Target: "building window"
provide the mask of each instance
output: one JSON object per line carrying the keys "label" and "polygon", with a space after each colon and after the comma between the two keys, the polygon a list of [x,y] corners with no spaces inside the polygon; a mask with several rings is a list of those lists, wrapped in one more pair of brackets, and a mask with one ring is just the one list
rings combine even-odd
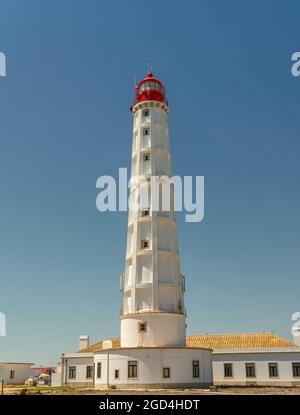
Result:
{"label": "building window", "polygon": [[92,365],[88,365],[86,368],[86,378],[89,379],[93,377],[93,367]]}
{"label": "building window", "polygon": [[114,371],[115,375],[115,379],[119,379],[119,369],[117,369]]}
{"label": "building window", "polygon": [[143,156],[143,161],[149,161],[150,159],[150,153],[144,153]]}
{"label": "building window", "polygon": [[150,212],[149,209],[143,209],[142,212],[142,216],[144,217],[149,216]]}
{"label": "building window", "polygon": [[300,377],[300,362],[295,362],[297,363],[292,363],[293,373],[293,377]]}
{"label": "building window", "polygon": [[102,367],[101,366],[101,362],[98,362],[97,365],[97,378],[101,378],[101,371]]}
{"label": "building window", "polygon": [[10,373],[10,379],[13,380],[14,380],[15,376],[15,370],[11,370]]}
{"label": "building window", "polygon": [[143,109],[143,117],[148,117],[149,115],[149,109],[145,109],[144,111]]}
{"label": "building window", "polygon": [[76,366],[70,366],[69,369],[69,379],[76,379]]}
{"label": "building window", "polygon": [[148,240],[142,240],[142,241],[141,245],[142,249],[149,249],[150,247],[150,241]]}
{"label": "building window", "polygon": [[145,136],[150,134],[150,129],[148,128],[144,128],[143,131],[143,135]]}
{"label": "building window", "polygon": [[256,376],[255,373],[255,364],[253,363],[246,363],[246,377],[251,378],[251,377],[255,377]]}
{"label": "building window", "polygon": [[193,378],[199,378],[200,376],[199,364],[199,360],[193,360]]}
{"label": "building window", "polygon": [[276,363],[269,363],[269,377],[278,377],[278,364]]}
{"label": "building window", "polygon": [[140,333],[144,333],[147,332],[147,323],[143,321],[144,322],[139,322],[138,325],[138,330]]}
{"label": "building window", "polygon": [[170,367],[164,367],[163,370],[163,378],[170,378]]}
{"label": "building window", "polygon": [[128,378],[137,378],[137,371],[138,365],[137,361],[128,361]]}
{"label": "building window", "polygon": [[232,363],[224,363],[224,377],[233,377]]}

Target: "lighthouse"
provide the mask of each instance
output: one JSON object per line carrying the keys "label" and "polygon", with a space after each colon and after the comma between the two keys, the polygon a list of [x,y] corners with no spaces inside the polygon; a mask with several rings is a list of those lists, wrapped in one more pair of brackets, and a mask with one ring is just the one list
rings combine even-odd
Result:
{"label": "lighthouse", "polygon": [[[186,345],[186,315],[184,299],[185,279],[181,273],[174,202],[175,198],[172,173],[168,123],[168,104],[163,83],[150,72],[136,85],[134,101],[131,107],[133,122],[131,161],[131,173],[125,267],[120,279],[120,286],[122,301],[120,313],[120,339],[103,341],[100,348],[93,351],[93,365],[97,368],[94,383],[95,388],[136,388],[197,387],[212,385],[212,349]],[[169,191],[162,185],[169,181]]]}
{"label": "lighthouse", "polygon": [[212,350],[189,340],[186,345],[186,311],[184,299],[185,287],[185,279],[181,272],[175,211],[176,199],[176,185],[172,170],[169,138],[168,119],[169,107],[163,83],[150,72],[136,85],[134,100],[131,110],[133,121],[131,167],[127,238],[125,260],[125,268],[120,279],[121,300],[120,321],[120,337],[114,339],[108,338],[89,347],[89,336],[80,336],[80,351],[72,354],[63,354],[59,374],[61,383],[87,385],[102,389],[116,388],[123,389],[149,388],[206,387],[212,385]]}
{"label": "lighthouse", "polygon": [[[135,92],[135,98],[131,109],[133,120],[130,199],[132,203],[129,209],[125,271],[121,277],[122,306],[120,315],[121,325],[121,347],[130,347],[185,346],[186,332],[186,315],[184,301],[185,279],[180,270],[180,259],[178,245],[176,218],[172,202],[174,198],[174,187],[169,185],[170,210],[162,209],[163,187],[158,187],[156,207],[153,200],[152,177],[161,178],[172,178],[172,169],[169,139],[168,116],[168,104],[163,83],[150,72],[145,78],[136,85]],[[143,206],[139,206],[142,191],[146,192],[149,196],[147,201]]]}

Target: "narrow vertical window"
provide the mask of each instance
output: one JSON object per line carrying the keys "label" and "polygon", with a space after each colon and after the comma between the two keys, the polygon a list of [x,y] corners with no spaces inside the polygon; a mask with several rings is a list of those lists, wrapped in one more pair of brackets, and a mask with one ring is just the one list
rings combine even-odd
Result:
{"label": "narrow vertical window", "polygon": [[88,365],[86,368],[86,379],[91,379],[92,377],[93,371],[93,367],[92,365]]}
{"label": "narrow vertical window", "polygon": [[276,363],[269,363],[269,377],[278,377],[278,364]]}
{"label": "narrow vertical window", "polygon": [[200,376],[199,364],[199,360],[193,360],[192,364],[193,366],[193,378],[199,378]]}
{"label": "narrow vertical window", "polygon": [[246,377],[251,378],[255,377],[256,376],[255,373],[255,364],[253,363],[247,363],[245,364],[246,366]]}
{"label": "narrow vertical window", "polygon": [[294,362],[296,363],[292,363],[293,373],[293,377],[300,377],[300,362]]}
{"label": "narrow vertical window", "polygon": [[163,370],[163,378],[170,378],[170,367],[164,367]]}
{"label": "narrow vertical window", "polygon": [[102,367],[101,366],[101,362],[98,362],[97,365],[97,378],[101,378],[101,371]]}
{"label": "narrow vertical window", "polygon": [[128,378],[137,378],[137,371],[138,365],[137,361],[128,361]]}
{"label": "narrow vertical window", "polygon": [[225,363],[224,366],[224,377],[233,377],[232,363]]}
{"label": "narrow vertical window", "polygon": [[76,366],[70,366],[69,369],[69,379],[76,379]]}

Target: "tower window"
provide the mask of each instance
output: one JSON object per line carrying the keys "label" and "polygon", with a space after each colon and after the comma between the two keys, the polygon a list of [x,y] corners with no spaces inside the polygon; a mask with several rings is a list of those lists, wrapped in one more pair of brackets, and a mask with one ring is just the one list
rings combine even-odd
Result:
{"label": "tower window", "polygon": [[114,372],[115,376],[115,379],[119,379],[119,373],[120,375],[119,370],[120,369],[116,369]]}
{"label": "tower window", "polygon": [[69,366],[69,379],[76,379],[76,366]]}
{"label": "tower window", "polygon": [[276,363],[269,363],[269,376],[272,377],[278,377],[278,364]]}
{"label": "tower window", "polygon": [[255,374],[255,364],[253,363],[246,363],[246,377],[253,377],[257,376]]}
{"label": "tower window", "polygon": [[138,325],[138,330],[140,333],[144,333],[147,332],[147,323],[143,321],[144,322],[139,322]]}
{"label": "tower window", "polygon": [[143,160],[145,161],[149,161],[150,159],[150,153],[144,153],[143,156]]}
{"label": "tower window", "polygon": [[224,377],[232,377],[233,375],[232,367],[232,363],[225,363],[224,366]]}
{"label": "tower window", "polygon": [[138,365],[137,361],[133,360],[135,361],[128,361],[128,378],[137,378],[137,373]]}
{"label": "tower window", "polygon": [[163,370],[163,378],[170,378],[170,367],[164,367]]}
{"label": "tower window", "polygon": [[150,241],[148,240],[142,240],[141,247],[142,245],[142,249],[149,249],[150,247]]}
{"label": "tower window", "polygon": [[142,216],[144,217],[149,216],[150,212],[149,209],[143,209],[142,212]]}
{"label": "tower window", "polygon": [[181,300],[178,300],[178,311],[181,312],[182,312],[182,304]]}
{"label": "tower window", "polygon": [[200,376],[199,364],[199,360],[193,360],[193,378],[199,378]]}
{"label": "tower window", "polygon": [[146,136],[144,135],[149,135],[150,133],[150,129],[149,128],[145,128],[143,131],[143,135]]}
{"label": "tower window", "polygon": [[144,111],[143,109],[143,117],[148,117],[149,115],[149,109],[145,109]]}

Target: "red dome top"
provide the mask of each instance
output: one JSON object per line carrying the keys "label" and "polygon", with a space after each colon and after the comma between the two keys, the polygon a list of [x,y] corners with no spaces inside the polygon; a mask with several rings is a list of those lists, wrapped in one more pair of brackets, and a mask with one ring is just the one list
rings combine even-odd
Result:
{"label": "red dome top", "polygon": [[133,106],[141,102],[148,101],[157,101],[162,102],[168,105],[167,100],[165,96],[165,88],[162,82],[156,78],[154,76],[152,72],[148,72],[146,77],[136,85],[135,90],[135,98]]}

